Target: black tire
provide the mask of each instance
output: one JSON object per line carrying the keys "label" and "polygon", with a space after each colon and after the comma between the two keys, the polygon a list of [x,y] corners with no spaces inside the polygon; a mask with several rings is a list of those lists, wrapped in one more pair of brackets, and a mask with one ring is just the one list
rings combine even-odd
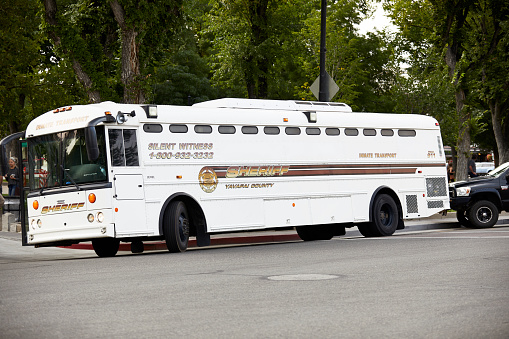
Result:
{"label": "black tire", "polygon": [[360,233],[365,237],[371,237],[375,236],[371,233],[371,225],[368,223],[364,223],[366,224],[358,224],[357,227]]}
{"label": "black tire", "polygon": [[334,225],[307,225],[305,226],[299,226],[295,228],[300,238],[304,241],[327,240],[331,240],[334,235]]}
{"label": "black tire", "polygon": [[392,197],[386,194],[381,194],[376,196],[373,204],[372,211],[373,220],[369,223],[359,229],[364,236],[373,237],[390,236],[396,231],[399,220],[399,215],[397,206]]}
{"label": "black tire", "polygon": [[499,213],[498,209],[495,204],[490,201],[486,200],[480,200],[475,203],[471,206],[467,212],[468,214],[468,219],[473,228],[489,228],[494,226],[497,222],[499,217]]}
{"label": "black tire", "polygon": [[456,214],[458,222],[463,226],[466,227],[471,228],[472,226],[469,220],[468,219],[467,212],[464,210],[457,210],[457,214]]}
{"label": "black tire", "polygon": [[190,222],[185,204],[181,201],[174,201],[170,203],[167,211],[163,230],[167,248],[170,252],[174,253],[183,252],[187,250],[189,238]]}
{"label": "black tire", "polygon": [[111,257],[115,256],[119,249],[120,240],[115,238],[100,238],[98,239],[93,239],[92,241],[92,245],[95,252],[99,257]]}

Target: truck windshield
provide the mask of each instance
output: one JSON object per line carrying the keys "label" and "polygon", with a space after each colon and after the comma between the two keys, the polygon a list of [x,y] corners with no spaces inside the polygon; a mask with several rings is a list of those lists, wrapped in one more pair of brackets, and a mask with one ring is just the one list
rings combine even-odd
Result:
{"label": "truck windshield", "polygon": [[96,126],[98,145],[100,153],[98,160],[93,161],[89,161],[86,148],[84,130],[81,129],[63,132],[31,138],[28,143],[29,175],[29,182],[30,190],[36,190],[44,188],[50,188],[105,181],[107,180],[107,169],[104,127]]}
{"label": "truck windshield", "polygon": [[505,172],[509,167],[509,162],[507,162],[503,164],[494,169],[487,174],[490,176],[495,177],[499,176]]}

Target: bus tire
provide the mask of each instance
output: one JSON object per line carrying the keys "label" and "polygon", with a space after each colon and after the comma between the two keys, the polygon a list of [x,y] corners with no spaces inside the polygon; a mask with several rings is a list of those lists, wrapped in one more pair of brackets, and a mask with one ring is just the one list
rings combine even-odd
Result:
{"label": "bus tire", "polygon": [[357,227],[360,233],[365,237],[372,237],[374,236],[371,231],[371,224],[367,223],[365,224],[358,224]]}
{"label": "bus tire", "polygon": [[93,239],[92,241],[92,245],[95,252],[99,257],[111,257],[115,256],[119,249],[120,240],[115,238],[100,238],[98,239]]}
{"label": "bus tire", "polygon": [[468,219],[473,228],[491,228],[497,223],[499,216],[498,208],[491,201],[485,200],[480,200],[475,203],[471,206],[467,212],[468,214]]}
{"label": "bus tire", "polygon": [[300,238],[304,241],[327,240],[331,240],[334,235],[334,226],[325,224],[326,225],[316,225],[296,226],[296,230]]}
{"label": "bus tire", "polygon": [[386,194],[381,194],[375,197],[372,213],[373,218],[369,225],[369,232],[372,236],[376,237],[385,236],[389,236],[393,234],[396,230],[398,225],[399,219],[398,208],[392,197]]}
{"label": "bus tire", "polygon": [[163,227],[164,227],[163,231],[166,244],[169,252],[176,253],[186,251],[188,246],[190,226],[188,213],[184,202],[180,201],[173,201],[169,205]]}

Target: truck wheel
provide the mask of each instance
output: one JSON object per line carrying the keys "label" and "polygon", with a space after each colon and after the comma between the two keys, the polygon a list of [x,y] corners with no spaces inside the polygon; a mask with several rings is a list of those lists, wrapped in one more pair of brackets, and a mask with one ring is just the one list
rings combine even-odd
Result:
{"label": "truck wheel", "polygon": [[296,230],[300,238],[304,241],[327,240],[331,240],[334,235],[334,225],[308,225],[306,226],[296,226]]}
{"label": "truck wheel", "polygon": [[458,222],[465,227],[467,227],[471,228],[472,226],[472,225],[468,219],[467,214],[468,213],[464,210],[457,210],[457,214],[456,214]]}
{"label": "truck wheel", "polygon": [[101,238],[97,239],[93,239],[92,241],[92,245],[95,252],[99,257],[111,257],[115,256],[119,249],[119,246],[120,240],[115,238]]}
{"label": "truck wheel", "polygon": [[372,222],[369,222],[367,232],[368,236],[376,237],[383,236],[389,236],[393,234],[396,230],[398,225],[399,217],[397,206],[392,197],[386,194],[379,194],[375,199],[372,212],[373,218]]}
{"label": "truck wheel", "polygon": [[488,228],[493,227],[497,223],[499,216],[499,212],[497,207],[491,201],[485,200],[480,200],[473,204],[468,211],[468,219],[472,226],[476,228]]}
{"label": "truck wheel", "polygon": [[168,250],[173,253],[186,251],[188,245],[190,225],[188,214],[184,202],[180,201],[171,202],[167,211],[163,227],[163,232]]}

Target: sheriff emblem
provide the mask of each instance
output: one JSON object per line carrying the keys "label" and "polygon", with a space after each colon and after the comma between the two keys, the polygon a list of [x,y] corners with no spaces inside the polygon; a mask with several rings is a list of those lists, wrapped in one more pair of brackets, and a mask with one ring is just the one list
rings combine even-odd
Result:
{"label": "sheriff emblem", "polygon": [[208,167],[203,167],[199,173],[198,179],[201,187],[203,191],[207,193],[211,193],[216,189],[218,181],[217,176],[215,172],[212,168]]}

